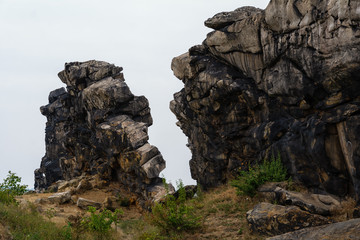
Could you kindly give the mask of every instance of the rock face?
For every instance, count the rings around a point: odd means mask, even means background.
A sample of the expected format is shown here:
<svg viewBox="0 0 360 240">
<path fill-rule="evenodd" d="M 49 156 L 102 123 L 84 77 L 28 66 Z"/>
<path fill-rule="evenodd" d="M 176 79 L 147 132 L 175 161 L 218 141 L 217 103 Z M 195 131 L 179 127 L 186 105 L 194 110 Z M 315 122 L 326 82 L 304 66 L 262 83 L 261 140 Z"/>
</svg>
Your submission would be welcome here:
<svg viewBox="0 0 360 240">
<path fill-rule="evenodd" d="M 332 193 L 341 196 L 349 194 L 355 196 L 359 202 L 360 190 L 360 113 L 360 2 L 355 0 L 339 1 L 318 1 L 272 0 L 265 10 L 249 7 L 239 8 L 232 12 L 220 13 L 206 21 L 205 25 L 214 29 L 206 38 L 202 45 L 191 47 L 188 52 L 173 59 L 172 69 L 176 77 L 183 81 L 185 87 L 175 95 L 169 107 L 179 120 L 177 124 L 188 137 L 188 145 L 192 152 L 190 163 L 192 177 L 204 187 L 212 187 L 227 181 L 232 174 L 243 168 L 279 152 L 283 161 L 293 178 L 302 182 L 309 188 Z"/>
<path fill-rule="evenodd" d="M 159 174 L 165 167 L 165 163 L 158 149 L 148 143 L 147 129 L 152 123 L 148 101 L 144 96 L 134 96 L 125 82 L 121 68 L 105 62 L 94 61 L 76 62 L 65 64 L 65 69 L 58 74 L 59 78 L 67 85 L 67 91 L 63 88 L 52 91 L 49 96 L 49 104 L 40 108 L 41 113 L 47 117 L 45 143 L 46 141 L 46 153 L 42 160 L 40 168 L 35 171 L 35 190 L 47 189 L 51 184 L 59 180 L 71 180 L 83 175 L 97 175 L 104 181 L 118 181 L 123 184 L 124 188 L 132 192 L 146 197 L 148 188 L 162 183 Z"/>
<path fill-rule="evenodd" d="M 348 221 L 331 224 L 326 225 L 317 227 L 313 227 L 300 230 L 294 232 L 288 233 L 270 238 L 266 240 L 285 240 L 290 239 L 294 240 L 307 239 L 321 239 L 336 240 L 340 239 L 359 240 L 360 238 L 359 232 L 360 226 L 360 219 L 353 219 Z"/>
</svg>

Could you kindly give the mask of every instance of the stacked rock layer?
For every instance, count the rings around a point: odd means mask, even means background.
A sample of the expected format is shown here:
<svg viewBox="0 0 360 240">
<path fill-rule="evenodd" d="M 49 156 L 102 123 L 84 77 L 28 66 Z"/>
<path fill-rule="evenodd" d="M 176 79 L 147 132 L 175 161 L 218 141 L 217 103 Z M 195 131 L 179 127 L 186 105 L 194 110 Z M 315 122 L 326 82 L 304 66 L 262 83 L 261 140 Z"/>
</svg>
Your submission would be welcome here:
<svg viewBox="0 0 360 240">
<path fill-rule="evenodd" d="M 47 117 L 45 142 L 46 140 L 46 153 L 42 160 L 40 168 L 35 171 L 35 190 L 41 190 L 45 189 L 58 180 L 70 180 L 83 175 L 97 175 L 105 181 L 119 181 L 128 190 L 146 197 L 150 190 L 163 182 L 158 176 L 165 167 L 165 161 L 157 148 L 149 144 L 147 129 L 152 123 L 148 100 L 143 96 L 134 96 L 125 82 L 121 68 L 105 62 L 97 61 L 89 61 L 87 62 L 76 62 L 65 64 L 65 69 L 58 74 L 59 78 L 67 85 L 67 91 L 63 88 L 52 91 L 49 96 L 49 104 L 40 108 L 41 113 Z"/>
<path fill-rule="evenodd" d="M 190 164 L 192 177 L 205 187 L 212 187 L 225 182 L 240 169 L 245 169 L 250 165 L 279 152 L 284 163 L 292 176 L 314 190 L 325 191 L 341 196 L 348 194 L 355 196 L 359 201 L 360 191 L 360 25 L 360 2 L 356 0 L 338 1 L 318 1 L 272 0 L 265 10 L 252 7 L 243 7 L 231 12 L 220 13 L 205 21 L 205 25 L 213 29 L 207 36 L 202 45 L 194 46 L 186 53 L 173 59 L 172 69 L 176 77 L 183 81 L 184 87 L 180 92 L 176 93 L 170 107 L 179 120 L 178 125 L 188 137 L 192 157 Z"/>
</svg>

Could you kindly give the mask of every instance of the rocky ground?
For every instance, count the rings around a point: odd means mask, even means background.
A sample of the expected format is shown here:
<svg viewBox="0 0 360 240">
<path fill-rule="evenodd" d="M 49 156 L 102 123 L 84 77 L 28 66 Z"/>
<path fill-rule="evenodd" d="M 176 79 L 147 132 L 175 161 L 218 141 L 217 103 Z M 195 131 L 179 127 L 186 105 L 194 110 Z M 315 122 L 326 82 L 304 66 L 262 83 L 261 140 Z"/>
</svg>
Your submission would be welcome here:
<svg viewBox="0 0 360 240">
<path fill-rule="evenodd" d="M 349 238 L 359 230 L 360 219 L 348 220 L 354 218 L 355 201 L 350 199 L 341 200 L 330 196 L 321 196 L 308 193 L 304 188 L 297 187 L 294 191 L 287 190 L 287 183 L 268 183 L 259 188 L 259 192 L 255 197 L 237 196 L 235 188 L 227 185 L 216 188 L 204 193 L 199 193 L 199 197 L 188 201 L 193 205 L 197 215 L 202 217 L 202 227 L 194 232 L 188 232 L 180 234 L 180 239 L 264 239 L 268 237 L 277 236 L 272 239 L 305 239 L 300 236 L 317 236 L 316 240 L 325 232 L 332 233 L 329 239 L 335 239 L 346 232 L 335 230 L 341 228 L 345 229 L 349 239 L 360 239 L 355 237 Z M 79 205 L 79 199 L 87 199 L 87 204 L 102 208 L 110 206 L 108 200 L 114 197 L 114 189 L 119 189 L 120 186 L 110 185 L 101 189 L 96 188 L 72 195 L 69 200 L 62 203 L 61 198 L 54 201 L 54 196 L 62 196 L 58 193 L 30 193 L 18 198 L 21 206 L 35 207 L 44 218 L 55 223 L 59 226 L 65 226 L 68 222 L 88 214 L 83 206 Z M 117 235 L 118 239 L 138 239 L 142 233 L 154 227 L 146 220 L 149 212 L 135 206 L 135 202 L 128 201 L 128 206 L 112 206 L 123 209 L 124 213 L 118 228 Z M 280 234 L 295 231 L 290 237 Z M 2 234 L 6 235 L 6 227 L 0 227 Z M 340 222 L 337 226 L 331 223 Z M 302 233 L 296 230 L 303 228 Z M 321 227 L 310 228 L 317 225 Z"/>
</svg>

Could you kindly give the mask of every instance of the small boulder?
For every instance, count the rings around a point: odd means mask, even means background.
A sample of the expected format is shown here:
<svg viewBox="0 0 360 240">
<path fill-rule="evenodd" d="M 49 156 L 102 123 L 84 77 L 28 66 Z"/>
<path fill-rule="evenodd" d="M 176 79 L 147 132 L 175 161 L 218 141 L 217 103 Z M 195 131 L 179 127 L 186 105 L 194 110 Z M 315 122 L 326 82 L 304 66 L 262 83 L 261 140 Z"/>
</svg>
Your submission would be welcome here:
<svg viewBox="0 0 360 240">
<path fill-rule="evenodd" d="M 63 204 L 70 201 L 71 199 L 71 193 L 70 191 L 66 191 L 66 192 L 55 193 L 55 194 L 49 197 L 48 196 L 48 200 L 52 203 Z"/>
<path fill-rule="evenodd" d="M 77 206 L 82 209 L 87 210 L 89 206 L 95 207 L 96 209 L 100 209 L 101 207 L 101 203 L 93 201 L 88 199 L 82 198 L 80 197 L 77 201 Z"/>
<path fill-rule="evenodd" d="M 175 189 L 172 185 L 171 183 L 167 185 L 169 186 L 166 188 L 163 183 L 157 183 L 148 188 L 147 190 L 149 197 L 149 198 L 153 199 L 154 202 L 161 202 L 167 194 L 173 194 L 175 193 Z"/>
<path fill-rule="evenodd" d="M 251 230 L 259 233 L 271 236 L 293 231 L 308 227 L 317 226 L 327 224 L 332 222 L 325 217 L 318 215 L 309 213 L 300 209 L 299 207 L 293 206 L 287 206 L 275 205 L 268 203 L 260 203 L 254 207 L 254 209 L 247 212 L 247 220 L 250 226 Z"/>
<path fill-rule="evenodd" d="M 307 211 L 311 213 L 327 216 L 336 210 L 341 208 L 341 202 L 334 197 L 330 195 L 322 194 L 315 194 L 305 193 L 290 191 L 283 189 L 283 187 L 277 186 L 275 182 L 274 184 L 263 185 L 257 190 L 263 194 L 266 198 L 279 203 L 283 205 L 292 205 L 300 207 L 302 210 Z"/>
<path fill-rule="evenodd" d="M 86 179 L 82 179 L 79 183 L 77 187 L 76 188 L 76 192 L 79 193 L 84 192 L 88 190 L 91 190 L 93 187 L 91 183 Z"/>
<path fill-rule="evenodd" d="M 114 211 L 117 209 L 121 208 L 121 205 L 117 198 L 114 196 L 108 196 L 110 197 L 106 197 L 103 203 L 103 207 L 109 210 Z"/>
</svg>

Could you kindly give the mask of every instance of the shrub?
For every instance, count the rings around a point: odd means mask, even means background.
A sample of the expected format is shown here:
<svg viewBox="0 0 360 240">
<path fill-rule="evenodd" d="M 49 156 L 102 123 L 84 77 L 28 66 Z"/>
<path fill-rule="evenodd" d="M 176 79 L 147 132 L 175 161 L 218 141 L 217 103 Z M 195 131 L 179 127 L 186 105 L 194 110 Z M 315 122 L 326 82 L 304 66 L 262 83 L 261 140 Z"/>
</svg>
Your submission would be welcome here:
<svg viewBox="0 0 360 240">
<path fill-rule="evenodd" d="M 24 194 L 26 191 L 27 185 L 22 185 L 20 184 L 21 180 L 21 177 L 16 176 L 15 173 L 10 172 L 9 170 L 7 178 L 4 179 L 3 183 L 0 184 L 0 202 L 6 204 L 16 203 L 14 196 Z"/>
<path fill-rule="evenodd" d="M 13 195 L 23 195 L 26 191 L 27 185 L 21 185 L 21 177 L 16 176 L 16 174 L 9 171 L 8 174 L 7 178 L 4 179 L 4 182 L 0 184 L 0 190 L 8 192 Z"/>
<path fill-rule="evenodd" d="M 193 207 L 186 204 L 186 193 L 185 189 L 181 180 L 177 182 L 178 191 L 179 195 L 177 199 L 172 195 L 168 194 L 165 199 L 164 203 L 156 203 L 152 209 L 151 221 L 155 226 L 159 227 L 162 232 L 170 233 L 173 232 L 180 232 L 189 230 L 193 230 L 200 227 L 201 225 L 200 221 L 201 217 L 196 215 Z M 166 187 L 168 193 L 168 188 L 165 182 L 164 183 Z"/>
<path fill-rule="evenodd" d="M 9 193 L 10 192 L 0 190 L 0 203 L 3 203 L 8 205 L 9 204 L 15 203 L 16 202 L 14 196 Z"/>
<path fill-rule="evenodd" d="M 114 213 L 109 210 L 105 210 L 99 213 L 96 213 L 96 208 L 91 206 L 88 209 L 88 211 L 91 215 L 88 217 L 84 217 L 81 222 L 81 223 L 85 228 L 89 230 L 97 233 L 104 237 L 108 234 L 110 229 L 111 229 L 111 225 L 113 222 L 116 226 L 119 223 L 120 217 L 123 213 L 123 211 L 119 209 L 116 209 Z"/>
<path fill-rule="evenodd" d="M 286 168 L 283 166 L 279 152 L 276 158 L 272 154 L 270 161 L 264 160 L 262 164 L 256 165 L 253 167 L 249 167 L 249 171 L 241 171 L 239 176 L 231 182 L 231 185 L 237 188 L 237 194 L 242 195 L 254 196 L 258 187 L 266 182 L 276 182 L 288 180 L 286 179 L 287 173 Z"/>
</svg>

